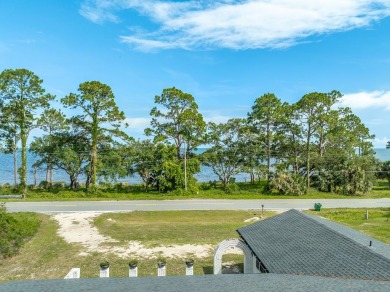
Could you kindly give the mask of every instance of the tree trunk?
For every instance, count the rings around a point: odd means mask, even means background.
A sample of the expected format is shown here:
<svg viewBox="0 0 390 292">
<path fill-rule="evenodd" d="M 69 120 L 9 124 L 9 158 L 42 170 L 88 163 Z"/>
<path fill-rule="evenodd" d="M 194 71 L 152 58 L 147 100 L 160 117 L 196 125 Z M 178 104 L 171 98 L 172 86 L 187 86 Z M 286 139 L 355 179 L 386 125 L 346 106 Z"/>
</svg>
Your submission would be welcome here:
<svg viewBox="0 0 390 292">
<path fill-rule="evenodd" d="M 91 155 L 90 174 L 91 176 L 90 181 L 92 186 L 95 187 L 97 178 L 96 172 L 97 168 L 97 158 L 98 160 L 97 153 L 97 147 L 99 135 L 98 130 L 99 123 L 98 121 L 97 112 L 95 111 L 92 118 L 92 122 L 91 143 Z"/>
<path fill-rule="evenodd" d="M 176 154 L 179 161 L 181 160 L 181 146 L 179 143 L 176 147 Z"/>
<path fill-rule="evenodd" d="M 87 191 L 88 190 L 90 186 L 91 182 L 91 176 L 90 172 L 88 172 L 86 178 L 86 184 L 85 182 L 86 186 Z"/>
<path fill-rule="evenodd" d="M 321 131 L 319 139 L 319 146 L 318 153 L 321 158 L 323 155 L 323 135 L 322 131 Z"/>
<path fill-rule="evenodd" d="M 37 168 L 38 167 L 34 166 L 34 189 L 37 185 Z"/>
<path fill-rule="evenodd" d="M 97 146 L 96 144 L 92 146 L 92 151 L 91 168 L 91 182 L 92 186 L 95 186 L 96 184 L 97 177 L 96 173 L 97 159 Z"/>
<path fill-rule="evenodd" d="M 49 183 L 51 187 L 53 184 L 53 166 L 50 162 L 49 169 Z"/>
<path fill-rule="evenodd" d="M 270 134 L 270 126 L 268 121 L 267 124 L 267 185 L 271 184 L 270 183 L 270 167 L 271 151 Z"/>
<path fill-rule="evenodd" d="M 23 190 L 23 194 L 26 195 L 27 191 L 27 134 L 25 131 L 24 126 L 24 122 L 22 126 L 21 124 L 21 135 L 22 155 L 22 165 L 19 170 L 20 177 L 21 183 Z"/>
<path fill-rule="evenodd" d="M 46 171 L 46 188 L 48 188 L 49 182 L 49 167 L 47 164 Z"/>
<path fill-rule="evenodd" d="M 13 151 L 13 155 L 14 171 L 14 189 L 18 188 L 17 187 L 17 151 L 16 144 L 15 142 L 15 147 Z"/>
<path fill-rule="evenodd" d="M 70 188 L 73 190 L 77 190 L 78 186 L 77 177 L 73 174 L 74 175 L 70 175 Z"/>
<path fill-rule="evenodd" d="M 310 185 L 310 136 L 311 128 L 309 125 L 308 130 L 306 145 L 306 160 L 307 158 L 306 165 L 306 173 L 307 171 L 306 180 L 306 186 L 307 188 L 306 193 L 309 189 Z"/>
</svg>

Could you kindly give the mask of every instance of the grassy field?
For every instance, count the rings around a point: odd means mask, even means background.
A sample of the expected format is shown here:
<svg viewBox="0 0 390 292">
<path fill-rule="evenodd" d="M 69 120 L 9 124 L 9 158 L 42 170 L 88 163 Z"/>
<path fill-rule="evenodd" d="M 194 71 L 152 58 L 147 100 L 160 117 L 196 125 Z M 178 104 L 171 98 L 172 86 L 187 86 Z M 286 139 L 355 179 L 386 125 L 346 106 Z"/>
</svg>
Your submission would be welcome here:
<svg viewBox="0 0 390 292">
<path fill-rule="evenodd" d="M 342 224 L 350 227 L 388 244 L 390 244 L 390 208 L 386 208 L 368 209 L 368 220 L 365 219 L 366 209 L 352 209 L 323 209 L 319 212 L 307 211 L 313 214 L 321 216 Z"/>
<path fill-rule="evenodd" d="M 259 213 L 247 211 L 172 211 L 150 212 L 135 211 L 128 213 L 117 213 L 115 214 L 107 213 L 100 216 L 95 220 L 95 224 L 101 233 L 123 242 L 131 240 L 136 240 L 141 241 L 148 246 L 179 244 L 217 244 L 226 238 L 237 237 L 236 229 L 250 223 L 244 223 L 244 220 L 256 216 L 260 216 L 261 212 Z M 275 213 L 267 212 L 267 217 Z"/>
<path fill-rule="evenodd" d="M 248 224 L 244 220 L 261 214 L 245 211 L 161 211 L 159 212 L 142 212 L 102 214 L 95 219 L 95 224 L 101 233 L 119 240 L 121 244 L 131 240 L 140 240 L 145 246 L 152 247 L 158 245 L 185 244 L 210 244 L 215 245 L 227 238 L 237 237 L 235 229 Z M 99 277 L 99 263 L 104 257 L 111 262 L 110 277 L 128 277 L 128 259 L 121 258 L 114 254 L 103 255 L 97 252 L 81 255 L 79 254 L 85 249 L 80 245 L 67 243 L 57 235 L 57 222 L 51 219 L 48 215 L 40 214 L 41 226 L 36 236 L 25 245 L 20 254 L 12 258 L 4 260 L 0 263 L 0 281 L 32 279 L 42 279 L 63 278 L 72 267 L 81 267 L 81 278 Z M 365 209 L 323 209 L 319 212 L 311 211 L 316 214 L 352 227 L 390 244 L 390 208 L 382 209 L 369 209 L 369 220 L 364 219 Z M 211 274 L 213 270 L 213 255 L 206 258 L 198 258 L 193 254 L 195 261 L 194 274 Z M 156 258 L 139 258 L 139 276 L 156 276 Z M 167 275 L 181 275 L 185 273 L 184 258 L 167 258 Z M 242 269 L 242 255 L 224 255 L 223 263 L 239 265 Z M 271 216 L 275 214 L 266 212 L 264 216 Z"/>
</svg>

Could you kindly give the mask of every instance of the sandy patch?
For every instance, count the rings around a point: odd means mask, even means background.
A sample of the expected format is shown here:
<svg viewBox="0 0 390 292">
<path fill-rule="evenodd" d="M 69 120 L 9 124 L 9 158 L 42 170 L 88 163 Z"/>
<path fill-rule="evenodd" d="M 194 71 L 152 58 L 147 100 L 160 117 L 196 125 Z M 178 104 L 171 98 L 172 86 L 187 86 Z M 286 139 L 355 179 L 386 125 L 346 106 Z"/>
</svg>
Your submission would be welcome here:
<svg viewBox="0 0 390 292">
<path fill-rule="evenodd" d="M 95 212 L 82 212 L 78 213 L 60 213 L 52 216 L 59 224 L 58 234 L 68 242 L 81 244 L 83 248 L 79 255 L 85 256 L 93 252 L 112 253 L 123 258 L 128 258 L 131 256 L 143 258 L 152 258 L 162 255 L 166 257 L 184 257 L 189 254 L 195 255 L 199 258 L 211 256 L 213 253 L 215 246 L 211 245 L 179 245 L 161 246 L 152 248 L 148 248 L 138 241 L 130 241 L 125 245 L 119 245 L 119 242 L 111 237 L 100 234 L 97 228 L 93 226 L 93 219 L 103 213 Z M 241 250 L 229 250 L 229 253 L 241 253 Z"/>
<path fill-rule="evenodd" d="M 252 222 L 260 220 L 260 218 L 258 217 L 254 217 L 244 220 L 244 222 Z"/>
</svg>

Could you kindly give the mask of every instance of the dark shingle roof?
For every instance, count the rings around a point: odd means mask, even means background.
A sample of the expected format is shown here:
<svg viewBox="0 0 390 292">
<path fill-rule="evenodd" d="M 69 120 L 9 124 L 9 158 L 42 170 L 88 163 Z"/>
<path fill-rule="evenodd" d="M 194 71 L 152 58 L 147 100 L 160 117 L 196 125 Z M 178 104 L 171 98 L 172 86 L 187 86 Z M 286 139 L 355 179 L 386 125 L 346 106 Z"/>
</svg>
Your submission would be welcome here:
<svg viewBox="0 0 390 292">
<path fill-rule="evenodd" d="M 292 210 L 236 230 L 246 242 L 256 256 L 264 265 L 270 273 L 311 275 L 363 279 L 375 279 L 390 280 L 390 257 L 387 257 L 390 247 L 371 238 L 346 227 L 315 216 L 308 215 L 296 210 Z M 369 247 L 370 239 L 375 247 Z"/>
<path fill-rule="evenodd" d="M 31 292 L 40 291 L 48 291 L 52 292 L 61 291 L 211 291 L 215 292 L 236 291 L 243 291 L 247 292 L 256 291 L 319 291 L 390 291 L 390 281 L 384 281 L 360 280 L 325 278 L 308 276 L 264 274 L 241 274 L 239 275 L 223 275 L 189 276 L 146 277 L 132 278 L 96 278 L 82 279 L 25 281 L 17 282 L 0 283 L 0 291 L 8 292 L 27 291 Z"/>
</svg>

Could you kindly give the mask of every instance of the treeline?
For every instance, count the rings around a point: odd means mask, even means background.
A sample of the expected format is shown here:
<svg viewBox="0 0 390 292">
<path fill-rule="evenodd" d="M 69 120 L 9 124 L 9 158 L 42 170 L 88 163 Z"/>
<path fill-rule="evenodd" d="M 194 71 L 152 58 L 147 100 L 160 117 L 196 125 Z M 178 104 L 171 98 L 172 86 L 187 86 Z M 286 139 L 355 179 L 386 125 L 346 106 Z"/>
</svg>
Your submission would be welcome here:
<svg viewBox="0 0 390 292">
<path fill-rule="evenodd" d="M 297 195 L 305 194 L 311 186 L 321 191 L 353 195 L 370 191 L 379 166 L 375 158 L 369 130 L 350 109 L 337 107 L 341 94 L 337 91 L 326 93 L 313 92 L 305 95 L 295 104 L 284 103 L 273 94 L 265 94 L 255 100 L 252 109 L 244 119 L 233 119 L 221 124 L 211 123 L 206 124 L 193 96 L 174 87 L 165 89 L 155 99 L 155 107 L 151 109 L 151 125 L 145 130 L 148 140 L 135 140 L 123 131 L 126 126 L 124 113 L 116 105 L 113 92 L 108 85 L 95 81 L 85 82 L 79 85 L 77 93 L 71 93 L 59 99 L 45 92 L 42 86 L 42 80 L 32 72 L 25 69 L 6 69 L 0 75 L 0 140 L 2 152 L 14 154 L 14 185 L 27 193 L 27 139 L 32 129 L 39 127 L 45 134 L 35 138 L 28 149 L 40 157 L 33 167 L 46 170 L 46 183 L 49 188 L 53 183 L 53 169 L 61 169 L 69 175 L 71 189 L 75 190 L 80 187 L 79 176 L 87 177 L 83 184 L 88 192 L 96 192 L 98 181 L 112 181 L 137 173 L 142 179 L 146 191 L 152 189 L 164 192 L 180 189 L 193 192 L 198 190 L 194 174 L 200 171 L 201 164 L 211 167 L 228 193 L 238 187 L 232 182 L 234 175 L 240 172 L 247 172 L 253 184 L 256 179 L 266 179 L 266 191 L 276 191 L 280 193 Z M 67 117 L 58 109 L 53 108 L 54 101 L 61 103 L 64 108 L 74 109 L 75 116 Z M 208 150 L 198 156 L 193 152 L 201 145 L 208 145 Z M 21 147 L 22 165 L 17 167 L 16 152 Z"/>
</svg>

